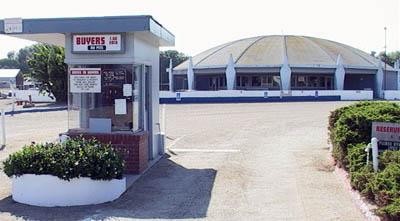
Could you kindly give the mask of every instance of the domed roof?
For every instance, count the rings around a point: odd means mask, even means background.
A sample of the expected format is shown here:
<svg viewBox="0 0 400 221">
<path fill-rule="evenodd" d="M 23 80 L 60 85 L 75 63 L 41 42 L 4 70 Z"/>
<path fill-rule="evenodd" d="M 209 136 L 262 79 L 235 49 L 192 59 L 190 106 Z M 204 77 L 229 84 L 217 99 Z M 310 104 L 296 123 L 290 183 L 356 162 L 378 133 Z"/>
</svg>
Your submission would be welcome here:
<svg viewBox="0 0 400 221">
<path fill-rule="evenodd" d="M 282 65 L 284 59 L 285 53 L 287 54 L 288 62 L 291 67 L 336 67 L 338 54 L 342 57 L 342 62 L 345 67 L 356 68 L 376 69 L 379 65 L 379 60 L 365 52 L 347 45 L 332 41 L 313 37 L 284 35 L 273 35 L 269 36 L 261 36 L 243 39 L 220 45 L 205 51 L 193 57 L 193 68 L 211 68 L 226 67 L 231 54 L 237 67 L 272 67 Z M 176 70 L 187 69 L 188 61 L 186 61 L 174 68 Z"/>
</svg>

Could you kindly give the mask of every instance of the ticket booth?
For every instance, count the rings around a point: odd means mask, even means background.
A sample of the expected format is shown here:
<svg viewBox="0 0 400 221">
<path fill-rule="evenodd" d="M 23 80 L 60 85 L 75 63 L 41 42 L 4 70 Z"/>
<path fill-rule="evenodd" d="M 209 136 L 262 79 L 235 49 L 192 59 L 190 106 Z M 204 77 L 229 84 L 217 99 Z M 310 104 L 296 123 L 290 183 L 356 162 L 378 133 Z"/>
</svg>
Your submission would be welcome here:
<svg viewBox="0 0 400 221">
<path fill-rule="evenodd" d="M 139 173 L 146 169 L 148 162 L 161 156 L 164 150 L 160 141 L 159 98 L 159 46 L 174 46 L 174 36 L 150 16 L 122 16 L 119 17 L 63 18 L 39 19 L 22 19 L 18 18 L 0 20 L 0 33 L 16 37 L 65 47 L 65 62 L 68 66 L 68 80 L 69 84 L 68 105 L 68 131 L 64 134 L 71 137 L 82 136 L 88 138 L 96 138 L 102 142 L 109 143 L 124 155 L 127 173 Z"/>
</svg>

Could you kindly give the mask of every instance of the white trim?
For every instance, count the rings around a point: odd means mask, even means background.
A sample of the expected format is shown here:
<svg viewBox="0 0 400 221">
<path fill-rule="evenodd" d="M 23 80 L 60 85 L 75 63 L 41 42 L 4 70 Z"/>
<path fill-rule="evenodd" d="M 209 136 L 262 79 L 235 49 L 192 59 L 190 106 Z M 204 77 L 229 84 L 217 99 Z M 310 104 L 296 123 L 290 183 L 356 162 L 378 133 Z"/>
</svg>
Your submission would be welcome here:
<svg viewBox="0 0 400 221">
<path fill-rule="evenodd" d="M 261 90 L 253 90 L 255 91 L 247 90 L 221 90 L 219 91 L 190 91 L 180 92 L 160 91 L 160 98 L 176 98 L 176 93 L 179 93 L 181 98 L 193 98 L 216 97 L 261 97 L 265 98 L 266 93 L 268 97 L 281 97 L 281 90 L 273 90 L 269 91 Z M 291 90 L 283 96 L 315 96 L 317 91 L 318 96 L 340 96 L 342 100 L 373 100 L 373 92 L 372 90 Z"/>
</svg>

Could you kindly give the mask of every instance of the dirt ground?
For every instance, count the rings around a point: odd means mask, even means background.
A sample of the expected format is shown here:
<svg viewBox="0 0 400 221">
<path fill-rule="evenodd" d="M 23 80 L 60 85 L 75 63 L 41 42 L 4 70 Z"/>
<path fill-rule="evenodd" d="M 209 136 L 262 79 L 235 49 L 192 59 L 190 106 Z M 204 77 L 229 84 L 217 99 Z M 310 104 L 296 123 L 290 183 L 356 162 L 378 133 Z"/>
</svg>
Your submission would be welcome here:
<svg viewBox="0 0 400 221">
<path fill-rule="evenodd" d="M 293 103 L 216 104 L 184 105 L 166 105 L 166 127 L 168 154 L 145 174 L 119 199 L 113 202 L 94 206 L 59 208 L 44 208 L 28 206 L 13 202 L 10 196 L 10 181 L 3 173 L 0 178 L 0 220 L 107 220 L 168 219 L 239 220 L 363 220 L 361 213 L 352 201 L 349 195 L 333 172 L 328 160 L 329 153 L 327 139 L 327 118 L 331 110 L 349 104 L 347 102 Z M 41 141 L 52 141 L 59 132 L 65 132 L 67 115 L 65 110 L 45 113 L 22 114 L 7 118 L 7 130 L 9 146 L 0 152 L 0 159 L 3 159 L 10 153 L 32 140 Z"/>
</svg>

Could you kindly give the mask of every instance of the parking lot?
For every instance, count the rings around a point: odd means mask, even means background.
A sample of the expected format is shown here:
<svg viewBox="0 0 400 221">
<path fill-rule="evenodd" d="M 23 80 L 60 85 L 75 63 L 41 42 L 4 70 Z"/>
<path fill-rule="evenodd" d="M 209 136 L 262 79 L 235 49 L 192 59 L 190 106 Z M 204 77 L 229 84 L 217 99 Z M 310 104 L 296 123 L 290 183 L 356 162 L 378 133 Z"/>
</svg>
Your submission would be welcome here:
<svg viewBox="0 0 400 221">
<path fill-rule="evenodd" d="M 166 105 L 166 124 L 168 155 L 145 174 L 119 199 L 114 202 L 95 206 L 90 206 L 63 208 L 43 208 L 27 206 L 13 202 L 10 197 L 10 180 L 1 174 L 0 201 L 0 220 L 27 219 L 32 220 L 95 220 L 99 219 L 118 220 L 141 219 L 196 219 L 219 220 L 363 220 L 362 216 L 338 178 L 333 173 L 333 167 L 329 160 L 329 145 L 327 141 L 327 120 L 330 110 L 349 104 L 348 102 L 302 102 L 296 103 L 213 104 L 183 105 Z M 67 115 L 65 110 L 45 113 L 22 114 L 7 118 L 7 127 L 10 146 L 0 152 L 0 159 L 4 159 L 8 154 L 31 140 L 42 141 L 55 139 L 58 133 L 67 130 Z"/>
</svg>

